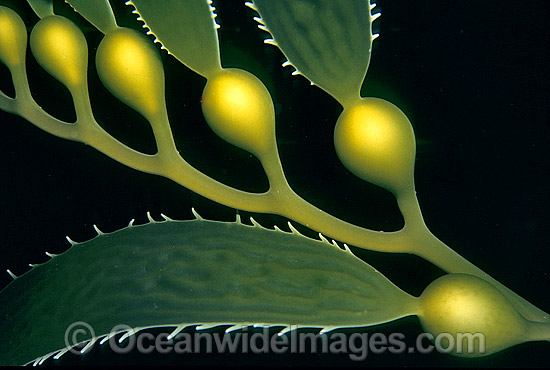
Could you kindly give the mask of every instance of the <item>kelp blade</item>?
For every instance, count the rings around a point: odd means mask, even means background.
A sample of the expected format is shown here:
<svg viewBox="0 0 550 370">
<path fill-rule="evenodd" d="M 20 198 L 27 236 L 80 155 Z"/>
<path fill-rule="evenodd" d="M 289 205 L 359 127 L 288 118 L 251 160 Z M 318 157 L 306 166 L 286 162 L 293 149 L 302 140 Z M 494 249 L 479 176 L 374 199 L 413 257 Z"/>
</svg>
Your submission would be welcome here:
<svg viewBox="0 0 550 370">
<path fill-rule="evenodd" d="M 99 30 L 105 34 L 117 27 L 113 12 L 108 0 L 66 0 L 72 7 Z"/>
<path fill-rule="evenodd" d="M 131 0 L 126 3 L 134 6 L 147 27 L 167 50 L 182 63 L 197 73 L 205 77 L 221 69 L 218 40 L 213 14 L 209 4 L 206 0 L 165 0 L 161 2 L 146 0 Z"/>
<path fill-rule="evenodd" d="M 372 19 L 369 1 L 343 0 L 253 0 L 254 7 L 258 10 L 262 21 L 273 38 L 275 43 L 298 72 L 330 94 L 341 103 L 358 98 L 361 86 L 369 64 L 372 41 L 371 23 Z"/>
<path fill-rule="evenodd" d="M 0 342 L 2 346 L 0 365 L 23 364 L 65 348 L 64 333 L 73 322 L 83 321 L 91 325 L 97 337 L 108 334 L 115 325 L 124 324 L 133 327 L 175 326 L 182 324 L 205 324 L 209 323 L 287 325 L 324 328 L 364 326 L 387 322 L 412 313 L 416 300 L 401 290 L 373 268 L 350 253 L 332 245 L 293 234 L 240 224 L 200 220 L 154 223 L 126 228 L 73 246 L 66 252 L 32 269 L 12 282 L 0 294 Z"/>
<path fill-rule="evenodd" d="M 36 14 L 41 18 L 52 15 L 54 14 L 53 9 L 53 0 L 27 0 L 28 3 Z"/>
</svg>

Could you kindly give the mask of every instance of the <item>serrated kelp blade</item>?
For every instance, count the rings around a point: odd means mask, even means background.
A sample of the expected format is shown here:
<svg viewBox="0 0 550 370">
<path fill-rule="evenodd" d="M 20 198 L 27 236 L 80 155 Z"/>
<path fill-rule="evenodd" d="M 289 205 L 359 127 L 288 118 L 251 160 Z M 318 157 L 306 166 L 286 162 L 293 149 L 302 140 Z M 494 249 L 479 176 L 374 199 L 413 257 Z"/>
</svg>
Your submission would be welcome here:
<svg viewBox="0 0 550 370">
<path fill-rule="evenodd" d="M 357 99 L 369 64 L 372 41 L 370 5 L 368 1 L 346 0 L 254 0 L 253 4 L 261 16 L 261 20 L 273 38 L 275 45 L 279 47 L 288 60 L 296 68 L 297 73 L 301 74 L 330 94 L 344 105 L 348 101 Z"/>
<path fill-rule="evenodd" d="M 130 0 L 127 4 L 133 5 L 146 26 L 169 53 L 189 68 L 205 77 L 221 69 L 218 40 L 212 9 L 207 0 L 165 0 L 161 2 L 146 0 Z"/>
<path fill-rule="evenodd" d="M 105 34 L 117 27 L 116 21 L 112 9 L 108 0 L 64 0 L 74 9 L 99 30 Z"/>
<path fill-rule="evenodd" d="M 53 9 L 53 1 L 51 0 L 27 0 L 28 3 L 31 7 L 38 17 L 43 18 L 47 16 L 52 15 L 54 14 Z"/>
<path fill-rule="evenodd" d="M 22 364 L 65 348 L 64 333 L 73 322 L 84 321 L 92 327 L 98 339 L 120 323 L 132 327 L 179 326 L 183 323 L 239 325 L 243 323 L 326 328 L 365 326 L 387 322 L 416 312 L 416 299 L 401 290 L 379 272 L 350 253 L 333 245 L 294 234 L 235 223 L 198 220 L 155 222 L 140 226 L 131 226 L 116 232 L 101 234 L 89 241 L 73 245 L 69 250 L 32 269 L 14 280 L 0 292 L 0 344 L 0 365 Z"/>
</svg>

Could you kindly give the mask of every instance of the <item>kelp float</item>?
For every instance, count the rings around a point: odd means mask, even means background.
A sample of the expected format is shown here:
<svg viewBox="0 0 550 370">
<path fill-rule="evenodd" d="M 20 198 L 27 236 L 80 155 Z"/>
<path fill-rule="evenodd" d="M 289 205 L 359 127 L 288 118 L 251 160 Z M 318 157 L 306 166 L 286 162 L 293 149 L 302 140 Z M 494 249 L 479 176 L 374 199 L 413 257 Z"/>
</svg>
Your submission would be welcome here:
<svg viewBox="0 0 550 370">
<path fill-rule="evenodd" d="M 260 28 L 271 34 L 265 43 L 277 45 L 288 60 L 284 63 L 332 96 L 343 108 L 334 129 L 334 143 L 337 155 L 348 170 L 360 178 L 393 193 L 405 224 L 399 231 L 383 232 L 362 228 L 325 213 L 296 194 L 287 182 L 279 156 L 275 130 L 275 110 L 269 91 L 258 78 L 243 69 L 222 67 L 213 6 L 203 0 L 167 1 L 161 9 L 156 1 L 128 1 L 157 42 L 180 62 L 207 80 L 200 104 L 210 129 L 229 143 L 254 155 L 260 162 L 269 183 L 267 192 L 246 192 L 214 180 L 186 162 L 175 141 L 166 105 L 163 64 L 158 47 L 140 32 L 118 25 L 108 1 L 66 1 L 104 35 L 93 58 L 99 79 L 113 95 L 143 116 L 150 124 L 157 149 L 151 155 L 121 143 L 96 121 L 89 95 L 87 39 L 70 19 L 54 14 L 50 1 L 28 1 L 40 19 L 28 37 L 24 22 L 10 8 L 0 8 L 0 59 L 11 72 L 15 96 L 0 95 L 0 108 L 19 115 L 53 135 L 87 144 L 121 163 L 144 172 L 161 175 L 213 201 L 238 210 L 281 215 L 319 233 L 319 240 L 307 239 L 290 223 L 288 232 L 266 229 L 251 218 L 251 224 L 208 221 L 196 214 L 193 221 L 156 220 L 110 233 L 102 233 L 88 242 L 76 243 L 67 251 L 17 277 L 1 293 L 1 364 L 38 362 L 67 353 L 62 336 L 71 323 L 84 320 L 94 328 L 97 336 L 89 339 L 89 346 L 105 339 L 116 324 L 125 324 L 137 329 L 161 326 L 174 327 L 173 336 L 188 326 L 200 325 L 204 328 L 227 325 L 227 332 L 251 325 L 281 326 L 284 333 L 293 325 L 330 330 L 374 325 L 417 314 L 425 330 L 433 334 L 484 333 L 487 349 L 455 354 L 469 356 L 491 354 L 523 341 L 549 340 L 548 315 L 511 291 L 443 244 L 426 228 L 418 205 L 413 177 L 416 143 L 410 121 L 398 107 L 383 99 L 361 97 L 360 91 L 369 64 L 374 34 L 371 26 L 379 15 L 368 1 L 255 1 L 247 5 L 256 12 Z M 449 273 L 430 284 L 419 298 L 408 294 L 353 254 L 347 245 L 378 251 L 416 254 Z M 76 118 L 74 123 L 60 121 L 41 109 L 32 97 L 25 67 L 27 36 L 34 59 L 71 92 Z"/>
</svg>

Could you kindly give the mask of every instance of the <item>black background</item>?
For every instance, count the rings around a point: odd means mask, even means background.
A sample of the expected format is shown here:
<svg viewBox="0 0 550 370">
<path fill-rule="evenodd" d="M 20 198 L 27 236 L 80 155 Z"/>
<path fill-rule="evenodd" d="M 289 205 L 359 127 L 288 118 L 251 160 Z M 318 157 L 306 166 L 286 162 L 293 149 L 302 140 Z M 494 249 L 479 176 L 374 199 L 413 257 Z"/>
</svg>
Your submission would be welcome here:
<svg viewBox="0 0 550 370">
<path fill-rule="evenodd" d="M 399 106 L 410 118 L 417 137 L 416 187 L 426 223 L 433 233 L 469 260 L 542 309 L 550 311 L 550 280 L 547 217 L 550 200 L 548 148 L 550 112 L 548 60 L 550 2 L 544 1 L 378 1 L 382 16 L 374 25 L 380 33 L 361 95 L 382 97 Z M 163 178 L 134 171 L 81 144 L 58 139 L 13 116 L 0 111 L 2 188 L 0 193 L 1 269 L 9 269 L 18 275 L 28 270 L 27 264 L 46 262 L 45 251 L 58 254 L 69 248 L 64 235 L 81 242 L 94 236 L 93 223 L 106 233 L 124 227 L 132 217 L 144 224 L 148 210 L 156 220 L 161 212 L 175 219 L 190 219 L 192 206 L 205 218 L 232 221 L 236 211 L 214 203 Z M 277 113 L 277 134 L 281 159 L 290 185 L 309 202 L 347 221 L 377 230 L 398 230 L 403 222 L 392 196 L 387 191 L 358 180 L 339 163 L 332 146 L 332 130 L 341 109 L 333 99 L 301 77 L 291 76 L 292 69 L 279 67 L 284 59 L 278 50 L 261 42 L 267 35 L 255 27 L 254 13 L 239 1 L 217 1 L 222 65 L 247 69 L 261 78 L 272 94 Z M 205 125 L 199 106 L 204 80 L 161 51 L 165 61 L 167 101 L 174 134 L 183 157 L 206 174 L 234 187 L 257 192 L 267 189 L 267 180 L 257 160 L 217 138 Z M 414 366 L 421 365 L 464 366 L 542 366 L 548 362 L 549 343 L 527 343 L 486 358 L 471 360 L 436 354 L 370 354 L 364 362 L 352 362 L 347 355 L 308 354 L 304 355 L 199 354 L 193 355 L 114 355 L 105 348 L 96 348 L 84 357 L 66 357 L 50 364 L 120 363 L 149 364 L 265 364 Z M 93 55 L 102 36 L 59 0 L 55 8 L 82 26 L 90 47 L 90 94 L 97 121 L 120 140 L 144 152 L 155 153 L 151 132 L 144 119 L 114 99 L 94 75 Z M 428 283 L 444 273 L 420 258 L 370 252 L 353 250 L 409 293 L 419 295 Z M 31 89 L 37 102 L 52 115 L 67 121 L 75 120 L 69 93 L 37 65 L 29 52 L 27 60 Z M 421 329 L 416 318 L 407 318 L 390 324 L 355 330 L 367 333 L 405 332 L 412 343 Z M 16 8 L 30 29 L 38 19 L 23 1 L 1 0 L 0 4 Z M 114 7 L 120 24 L 140 29 L 130 9 L 120 1 Z M 255 219 L 267 226 L 287 224 L 281 217 L 253 214 Z M 8 70 L 0 65 L 0 88 L 12 95 Z M 8 284 L 11 278 L 6 273 L 0 277 L 0 288 Z"/>
</svg>

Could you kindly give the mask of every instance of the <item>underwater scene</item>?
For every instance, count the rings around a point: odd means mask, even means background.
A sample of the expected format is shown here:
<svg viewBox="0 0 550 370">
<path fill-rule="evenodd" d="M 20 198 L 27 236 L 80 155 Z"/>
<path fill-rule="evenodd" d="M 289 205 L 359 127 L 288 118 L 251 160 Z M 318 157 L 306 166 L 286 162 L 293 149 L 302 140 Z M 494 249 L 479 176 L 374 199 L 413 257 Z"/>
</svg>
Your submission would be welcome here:
<svg viewBox="0 0 550 370">
<path fill-rule="evenodd" d="M 424 222 L 433 235 L 476 266 L 542 311 L 550 312 L 550 255 L 548 226 L 550 202 L 550 105 L 549 76 L 550 4 L 546 1 L 482 1 L 473 5 L 458 1 L 378 1 L 371 14 L 382 13 L 372 24 L 374 39 L 367 73 L 359 93 L 363 97 L 379 97 L 397 106 L 410 120 L 416 140 L 414 163 L 414 187 Z M 194 212 L 207 220 L 234 222 L 238 214 L 244 224 L 251 225 L 250 217 L 265 228 L 291 231 L 284 216 L 229 207 L 194 192 L 165 177 L 139 171 L 114 160 L 88 145 L 55 137 L 18 116 L 0 109 L 2 170 L 0 267 L 4 272 L 0 277 L 0 291 L 34 265 L 48 262 L 49 254 L 61 254 L 71 247 L 65 236 L 78 243 L 124 228 L 133 218 L 135 226 L 165 219 L 162 214 L 174 220 L 195 220 Z M 213 0 L 222 68 L 243 68 L 263 82 L 273 99 L 277 148 L 284 175 L 294 192 L 317 208 L 345 222 L 375 231 L 396 232 L 406 225 L 394 192 L 362 179 L 342 163 L 334 147 L 334 132 L 343 104 L 290 67 L 281 66 L 287 60 L 279 48 L 263 42 L 270 37 L 253 18 L 259 15 L 242 0 Z M 546 329 L 546 339 L 521 343 L 483 357 L 458 357 L 433 350 L 429 353 L 373 351 L 350 357 L 351 349 L 312 353 L 256 353 L 242 348 L 234 353 L 207 353 L 205 347 L 193 353 L 117 353 L 97 343 L 83 355 L 65 353 L 59 359 L 45 358 L 44 365 L 124 364 L 197 365 L 231 364 L 248 365 L 542 367 L 550 362 L 550 330 Z M 174 141 L 181 157 L 203 174 L 233 188 L 252 193 L 268 192 L 271 184 L 258 157 L 218 136 L 206 121 L 200 102 L 207 80 L 154 43 L 164 66 L 166 104 Z M 71 20 L 81 29 L 88 43 L 88 90 L 93 114 L 99 125 L 116 139 L 139 152 L 152 155 L 157 151 L 153 129 L 144 116 L 119 100 L 99 79 L 95 59 L 103 34 L 64 1 L 53 0 L 54 12 Z M 447 272 L 419 256 L 408 253 L 384 253 L 356 247 L 347 241 L 352 253 L 379 271 L 395 285 L 415 298 L 421 295 L 427 286 Z M 75 122 L 76 114 L 70 91 L 41 67 L 27 46 L 26 71 L 32 96 L 43 110 L 62 121 Z M 425 330 L 417 316 L 406 315 L 393 321 L 371 326 L 334 329 L 345 336 L 402 333 L 408 346 Z M 125 1 L 110 1 L 118 25 L 146 33 Z M 39 18 L 25 0 L 0 0 L 0 6 L 11 8 L 23 19 L 29 34 Z M 15 95 L 9 68 L 0 62 L 0 90 L 11 98 Z M 292 220 L 293 229 L 319 241 L 318 232 Z M 229 324 L 204 329 L 210 333 L 224 333 Z M 175 328 L 154 328 L 149 333 L 170 333 Z M 247 334 L 262 333 L 262 328 L 247 327 Z M 299 332 L 319 333 L 319 328 L 301 328 Z M 277 334 L 284 326 L 269 327 L 269 334 Z M 192 324 L 182 330 L 193 335 L 197 330 Z M 55 287 L 61 296 L 67 288 L 62 283 Z M 11 305 L 0 293 L 0 306 Z M 337 57 L 330 69 L 341 70 Z M 295 3 L 314 7 L 315 0 Z M 213 305 L 224 308 L 223 299 Z M 2 327 L 10 326 L 4 316 Z"/>
</svg>

